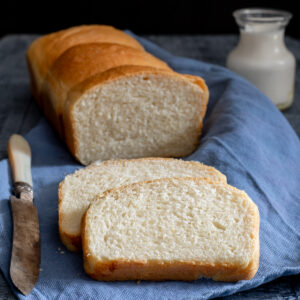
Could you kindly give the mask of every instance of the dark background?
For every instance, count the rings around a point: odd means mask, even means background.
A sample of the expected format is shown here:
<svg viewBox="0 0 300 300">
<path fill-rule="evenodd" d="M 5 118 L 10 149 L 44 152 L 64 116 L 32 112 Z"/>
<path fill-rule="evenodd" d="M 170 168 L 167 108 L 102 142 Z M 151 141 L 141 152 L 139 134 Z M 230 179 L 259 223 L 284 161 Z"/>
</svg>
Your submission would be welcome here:
<svg viewBox="0 0 300 300">
<path fill-rule="evenodd" d="M 295 8 L 300 1 L 283 0 L 279 1 L 227 0 L 207 0 L 191 1 L 165 0 L 158 1 L 132 0 L 104 0 L 90 1 L 86 0 L 76 1 L 56 1 L 46 0 L 42 1 L 6 0 L 0 4 L 0 37 L 12 33 L 47 33 L 79 24 L 109 24 L 121 29 L 130 29 L 138 34 L 226 34 L 239 32 L 232 16 L 232 11 L 239 8 L 250 7 L 271 7 L 290 11 L 294 16 L 287 29 L 287 34 L 295 38 L 300 38 L 300 10 Z"/>
</svg>

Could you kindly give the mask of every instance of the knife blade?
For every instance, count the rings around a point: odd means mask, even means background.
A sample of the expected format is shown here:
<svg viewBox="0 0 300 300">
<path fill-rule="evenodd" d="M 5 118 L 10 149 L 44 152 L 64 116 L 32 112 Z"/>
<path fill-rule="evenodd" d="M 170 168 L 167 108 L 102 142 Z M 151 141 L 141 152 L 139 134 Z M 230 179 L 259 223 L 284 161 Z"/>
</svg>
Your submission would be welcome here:
<svg viewBox="0 0 300 300">
<path fill-rule="evenodd" d="M 10 276 L 15 286 L 19 289 L 22 294 L 26 295 L 30 293 L 38 279 L 40 267 L 40 236 L 38 216 L 37 210 L 33 203 L 33 194 L 31 170 L 31 150 L 27 141 L 20 135 L 15 134 L 10 137 L 8 144 L 8 153 L 10 164 L 12 169 L 14 184 L 14 195 L 10 196 L 13 221 L 13 237 L 11 258 L 10 267 Z"/>
</svg>

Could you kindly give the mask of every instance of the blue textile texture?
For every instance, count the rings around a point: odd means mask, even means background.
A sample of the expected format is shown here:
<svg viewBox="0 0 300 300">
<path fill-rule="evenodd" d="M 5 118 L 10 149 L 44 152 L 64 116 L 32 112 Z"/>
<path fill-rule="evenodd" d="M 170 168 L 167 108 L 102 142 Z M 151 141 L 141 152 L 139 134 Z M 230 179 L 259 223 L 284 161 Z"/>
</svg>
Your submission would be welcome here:
<svg viewBox="0 0 300 300">
<path fill-rule="evenodd" d="M 40 277 L 34 289 L 27 299 L 112 299 L 205 299 L 232 294 L 238 291 L 247 290 L 284 275 L 300 273 L 300 146 L 299 139 L 285 118 L 269 99 L 247 81 L 224 68 L 181 57 L 175 57 L 148 41 L 135 36 L 145 47 L 150 52 L 165 61 L 178 72 L 199 75 L 205 79 L 210 91 L 210 99 L 199 146 L 194 153 L 183 159 L 199 161 L 215 167 L 227 176 L 229 184 L 246 191 L 258 206 L 260 213 L 260 264 L 258 272 L 252 280 L 233 283 L 216 282 L 204 278 L 193 282 L 156 282 L 142 281 L 139 285 L 135 282 L 99 282 L 91 279 L 84 273 L 81 255 L 67 251 L 60 241 L 58 231 L 58 198 L 57 193 L 59 182 L 68 174 L 81 167 L 71 156 L 48 123 L 43 119 L 26 137 L 32 148 L 32 167 L 35 201 L 39 215 L 41 235 L 41 250 L 42 256 Z M 9 277 L 12 225 L 9 199 L 12 185 L 10 168 L 6 159 L 0 162 L 0 266 L 14 293 L 21 299 L 25 298 L 13 287 Z"/>
</svg>

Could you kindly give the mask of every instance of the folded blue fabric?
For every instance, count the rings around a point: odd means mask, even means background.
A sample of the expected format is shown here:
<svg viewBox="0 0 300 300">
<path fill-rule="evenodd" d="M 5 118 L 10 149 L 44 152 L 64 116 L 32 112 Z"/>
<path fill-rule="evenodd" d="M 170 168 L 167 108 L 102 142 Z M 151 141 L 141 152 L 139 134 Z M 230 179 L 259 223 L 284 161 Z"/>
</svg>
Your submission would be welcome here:
<svg viewBox="0 0 300 300">
<path fill-rule="evenodd" d="M 38 209 L 40 222 L 42 259 L 40 276 L 37 284 L 27 299 L 53 299 L 57 297 L 61 299 L 167 299 L 203 299 L 226 295 L 252 288 L 281 276 L 300 273 L 300 146 L 299 139 L 284 117 L 266 97 L 248 82 L 224 68 L 188 59 L 173 56 L 150 42 L 135 36 L 147 50 L 165 61 L 178 72 L 200 75 L 205 78 L 210 90 L 210 100 L 199 148 L 185 160 L 196 160 L 215 167 L 226 175 L 229 183 L 247 192 L 259 208 L 261 220 L 260 232 L 261 250 L 259 271 L 252 280 L 233 283 L 215 282 L 208 279 L 202 279 L 192 282 L 154 282 L 142 281 L 139 285 L 135 282 L 117 282 L 111 283 L 95 281 L 86 276 L 83 270 L 81 255 L 66 251 L 59 239 L 58 231 L 57 196 L 58 184 L 65 176 L 80 167 L 71 156 L 56 134 L 44 119 L 26 136 L 32 148 L 33 159 L 32 164 L 33 181 L 35 194 L 35 203 Z M 10 169 L 7 160 L 0 161 L 0 267 L 16 295 L 20 298 L 25 298 L 12 286 L 9 276 L 12 224 L 9 201 L 12 186 Z"/>
</svg>

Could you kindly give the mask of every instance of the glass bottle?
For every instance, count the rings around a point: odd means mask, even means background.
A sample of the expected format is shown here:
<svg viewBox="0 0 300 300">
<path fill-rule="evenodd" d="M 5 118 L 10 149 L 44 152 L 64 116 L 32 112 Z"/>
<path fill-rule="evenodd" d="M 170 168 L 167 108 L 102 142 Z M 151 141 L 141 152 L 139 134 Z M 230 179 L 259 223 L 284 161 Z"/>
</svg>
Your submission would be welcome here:
<svg viewBox="0 0 300 300">
<path fill-rule="evenodd" d="M 294 96 L 295 72 L 296 66 L 295 57 L 286 47 L 284 40 L 284 36 L 285 28 L 293 15 L 288 12 L 279 10 L 251 8 L 249 9 L 241 9 L 234 12 L 233 15 L 240 29 L 240 39 L 238 45 L 227 57 L 227 67 L 232 70 L 245 77 L 270 98 L 279 109 L 284 109 L 288 107 L 292 104 Z"/>
</svg>

